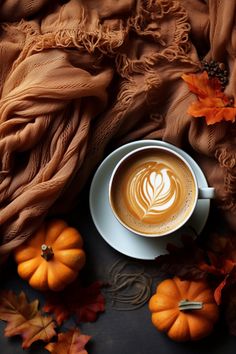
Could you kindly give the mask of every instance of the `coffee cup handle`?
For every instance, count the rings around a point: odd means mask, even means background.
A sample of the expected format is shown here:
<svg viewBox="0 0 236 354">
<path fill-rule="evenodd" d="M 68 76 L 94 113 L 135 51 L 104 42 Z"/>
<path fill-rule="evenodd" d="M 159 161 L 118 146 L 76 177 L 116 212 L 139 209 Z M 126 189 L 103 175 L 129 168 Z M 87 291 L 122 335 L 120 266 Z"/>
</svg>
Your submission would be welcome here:
<svg viewBox="0 0 236 354">
<path fill-rule="evenodd" d="M 215 188 L 211 187 L 207 187 L 205 188 L 198 188 L 198 199 L 214 199 L 215 197 Z"/>
</svg>

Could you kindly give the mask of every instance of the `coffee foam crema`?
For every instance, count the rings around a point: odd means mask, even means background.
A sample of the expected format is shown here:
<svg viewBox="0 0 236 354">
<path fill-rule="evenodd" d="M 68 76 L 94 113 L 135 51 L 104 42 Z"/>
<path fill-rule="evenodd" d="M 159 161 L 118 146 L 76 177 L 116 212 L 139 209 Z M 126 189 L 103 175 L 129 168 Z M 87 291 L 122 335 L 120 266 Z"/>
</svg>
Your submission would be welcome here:
<svg viewBox="0 0 236 354">
<path fill-rule="evenodd" d="M 129 174 L 127 183 L 124 184 L 125 201 L 131 213 L 140 220 L 146 223 L 155 223 L 159 220 L 165 219 L 169 214 L 175 210 L 181 196 L 181 185 L 177 175 L 167 166 L 165 164 L 151 161 L 150 162 L 141 164 Z"/>
<path fill-rule="evenodd" d="M 111 200 L 113 208 L 121 221 L 136 232 L 144 234 L 155 234 L 159 235 L 171 232 L 172 229 L 178 228 L 178 225 L 182 224 L 192 210 L 196 195 L 194 179 L 187 165 L 177 156 L 172 154 L 165 150 L 159 150 L 151 149 L 146 151 L 142 151 L 129 158 L 119 168 L 114 178 L 111 196 Z"/>
</svg>

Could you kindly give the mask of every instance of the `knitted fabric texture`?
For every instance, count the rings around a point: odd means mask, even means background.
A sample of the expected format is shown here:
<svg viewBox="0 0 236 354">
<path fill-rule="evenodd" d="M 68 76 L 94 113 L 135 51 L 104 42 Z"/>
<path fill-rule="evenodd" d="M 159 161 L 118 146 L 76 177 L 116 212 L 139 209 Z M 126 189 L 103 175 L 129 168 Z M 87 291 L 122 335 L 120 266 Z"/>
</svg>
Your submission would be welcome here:
<svg viewBox="0 0 236 354">
<path fill-rule="evenodd" d="M 197 161 L 205 173 L 209 183 L 216 188 L 216 202 L 223 212 L 231 226 L 236 230 L 236 165 L 235 124 L 225 122 L 208 127 L 203 119 L 194 119 L 186 113 L 189 105 L 195 98 L 181 78 L 181 74 L 197 71 L 202 58 L 224 61 L 229 67 L 230 79 L 225 92 L 231 96 L 236 96 L 235 71 L 236 35 L 235 28 L 236 0 L 229 1 L 211 0 L 207 2 L 200 0 L 79 0 L 62 1 L 38 0 L 6 0 L 0 3 L 0 208 L 0 254 L 6 254 L 33 234 L 45 217 L 66 212 L 72 208 L 88 178 L 107 152 L 122 144 L 138 139 L 163 139 L 188 151 Z"/>
</svg>

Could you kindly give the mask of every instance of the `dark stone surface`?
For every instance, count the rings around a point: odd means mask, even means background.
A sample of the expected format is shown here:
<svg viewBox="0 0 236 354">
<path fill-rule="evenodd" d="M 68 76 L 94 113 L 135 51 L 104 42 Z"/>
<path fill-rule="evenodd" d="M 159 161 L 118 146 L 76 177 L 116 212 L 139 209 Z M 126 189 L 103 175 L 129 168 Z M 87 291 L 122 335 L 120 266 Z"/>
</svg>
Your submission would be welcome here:
<svg viewBox="0 0 236 354">
<path fill-rule="evenodd" d="M 147 305 L 135 311 L 117 311 L 113 309 L 108 301 L 106 307 L 106 311 L 99 316 L 97 321 L 93 323 L 85 323 L 80 326 L 82 332 L 92 336 L 92 339 L 86 347 L 90 354 L 147 354 L 151 353 L 166 354 L 223 354 L 234 354 L 236 346 L 236 338 L 228 334 L 225 326 L 222 321 L 217 325 L 213 334 L 202 341 L 182 344 L 174 342 L 168 339 L 166 335 L 158 332 L 151 323 L 149 311 Z M 96 279 L 107 280 L 108 272 L 112 264 L 119 259 L 128 261 L 134 261 L 129 258 L 120 254 L 109 246 L 98 233 L 92 222 L 88 205 L 88 192 L 87 189 L 81 199 L 81 204 L 77 207 L 73 213 L 65 218 L 72 226 L 76 226 L 80 231 L 83 236 L 85 243 L 85 248 L 87 255 L 87 261 L 86 266 L 81 275 L 88 283 Z M 24 290 L 30 299 L 39 298 L 42 306 L 44 300 L 44 296 L 31 288 L 16 275 L 16 268 L 13 261 L 9 260 L 2 270 L 2 278 L 1 287 L 17 291 Z M 0 321 L 0 347 L 3 354 L 12 354 L 35 353 L 39 354 L 48 353 L 43 347 L 42 343 L 34 344 L 31 349 L 25 350 L 21 349 L 21 339 L 18 337 L 8 339 L 3 336 L 5 324 Z M 151 263 L 139 261 L 140 266 L 148 268 Z M 65 324 L 64 328 L 68 328 L 72 326 L 74 322 L 70 321 Z"/>
</svg>

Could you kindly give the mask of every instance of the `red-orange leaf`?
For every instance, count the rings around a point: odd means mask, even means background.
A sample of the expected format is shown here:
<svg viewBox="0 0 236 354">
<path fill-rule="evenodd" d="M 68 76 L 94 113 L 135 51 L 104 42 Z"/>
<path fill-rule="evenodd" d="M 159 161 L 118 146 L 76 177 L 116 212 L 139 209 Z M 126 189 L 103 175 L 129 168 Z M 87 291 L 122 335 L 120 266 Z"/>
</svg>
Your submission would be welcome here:
<svg viewBox="0 0 236 354">
<path fill-rule="evenodd" d="M 75 315 L 77 322 L 91 322 L 95 321 L 97 317 L 99 312 L 103 312 L 105 308 L 105 301 L 104 297 L 101 293 L 102 282 L 96 281 L 86 288 L 81 287 L 76 281 L 70 285 L 63 291 L 59 293 L 55 294 L 49 294 L 47 298 L 46 303 L 43 309 L 46 312 L 54 313 L 58 324 L 61 325 L 64 320 L 68 319 L 70 315 Z"/>
<path fill-rule="evenodd" d="M 171 276 L 172 277 L 176 275 L 182 279 L 199 280 L 206 278 L 208 271 L 200 267 L 206 263 L 206 252 L 199 247 L 197 243 L 193 240 L 191 236 L 183 235 L 181 239 L 182 239 L 183 246 L 179 247 L 172 244 L 168 244 L 167 247 L 168 254 L 162 255 L 156 258 L 157 265 L 159 270 L 167 276 Z"/>
<path fill-rule="evenodd" d="M 96 281 L 86 288 L 81 288 L 77 301 L 78 301 L 80 305 L 77 309 L 76 314 L 78 321 L 85 322 L 93 322 L 96 320 L 98 312 L 103 312 L 105 309 L 105 301 L 104 297 L 101 293 L 101 289 L 102 283 L 98 281 Z"/>
<path fill-rule="evenodd" d="M 17 295 L 11 291 L 3 291 L 0 296 L 0 319 L 7 322 L 6 329 L 5 327 L 4 335 L 8 337 L 19 335 L 23 338 L 22 347 L 25 348 L 29 348 L 32 343 L 38 340 L 40 340 L 48 342 L 52 337 L 56 335 L 55 329 L 55 323 L 51 317 L 42 316 L 38 309 L 38 299 L 30 303 L 28 301 L 25 294 L 22 292 L 18 295 Z"/>
<path fill-rule="evenodd" d="M 231 121 L 234 122 L 235 120 L 236 112 L 236 108 L 234 107 L 214 106 L 216 99 L 212 98 L 212 99 L 207 98 L 209 99 L 203 99 L 192 103 L 189 107 L 187 113 L 193 116 L 194 117 L 205 117 L 208 126 L 209 125 L 214 124 L 223 120 L 227 121 Z"/>
<path fill-rule="evenodd" d="M 192 103 L 189 107 L 187 113 L 195 117 L 205 117 L 206 121 L 208 125 L 214 124 L 223 120 L 228 121 L 234 122 L 236 117 L 236 107 L 232 106 L 232 102 L 221 90 L 221 86 L 219 80 L 216 78 L 209 78 L 207 73 L 205 70 L 203 73 L 197 74 L 186 74 L 182 75 L 182 79 L 188 84 L 190 91 L 196 94 L 198 99 L 197 101 Z"/>
<path fill-rule="evenodd" d="M 219 81 L 215 78 L 209 80 L 208 73 L 205 71 L 199 74 L 184 74 L 182 75 L 182 79 L 187 83 L 190 91 L 196 94 L 199 98 L 214 97 L 220 97 L 225 95 L 221 92 L 221 86 Z"/>
<path fill-rule="evenodd" d="M 67 303 L 67 296 L 63 297 L 61 293 L 57 293 L 56 295 L 55 293 L 55 298 L 51 293 L 47 298 L 46 303 L 43 308 L 44 312 L 48 313 L 52 313 L 55 315 L 55 319 L 58 325 L 62 325 L 63 322 L 69 318 L 71 314 L 73 314 L 71 307 L 71 303 Z"/>
<path fill-rule="evenodd" d="M 227 282 L 228 274 L 223 280 L 217 287 L 214 292 L 214 298 L 217 304 L 220 305 L 222 296 L 222 291 L 225 287 L 227 284 Z"/>
<path fill-rule="evenodd" d="M 87 335 L 81 334 L 80 330 L 78 329 L 72 329 L 64 333 L 59 333 L 58 337 L 58 341 L 55 343 L 50 343 L 45 346 L 45 350 L 46 349 L 53 354 L 88 354 L 87 350 L 84 349 L 85 346 L 90 339 L 91 337 Z"/>
</svg>

